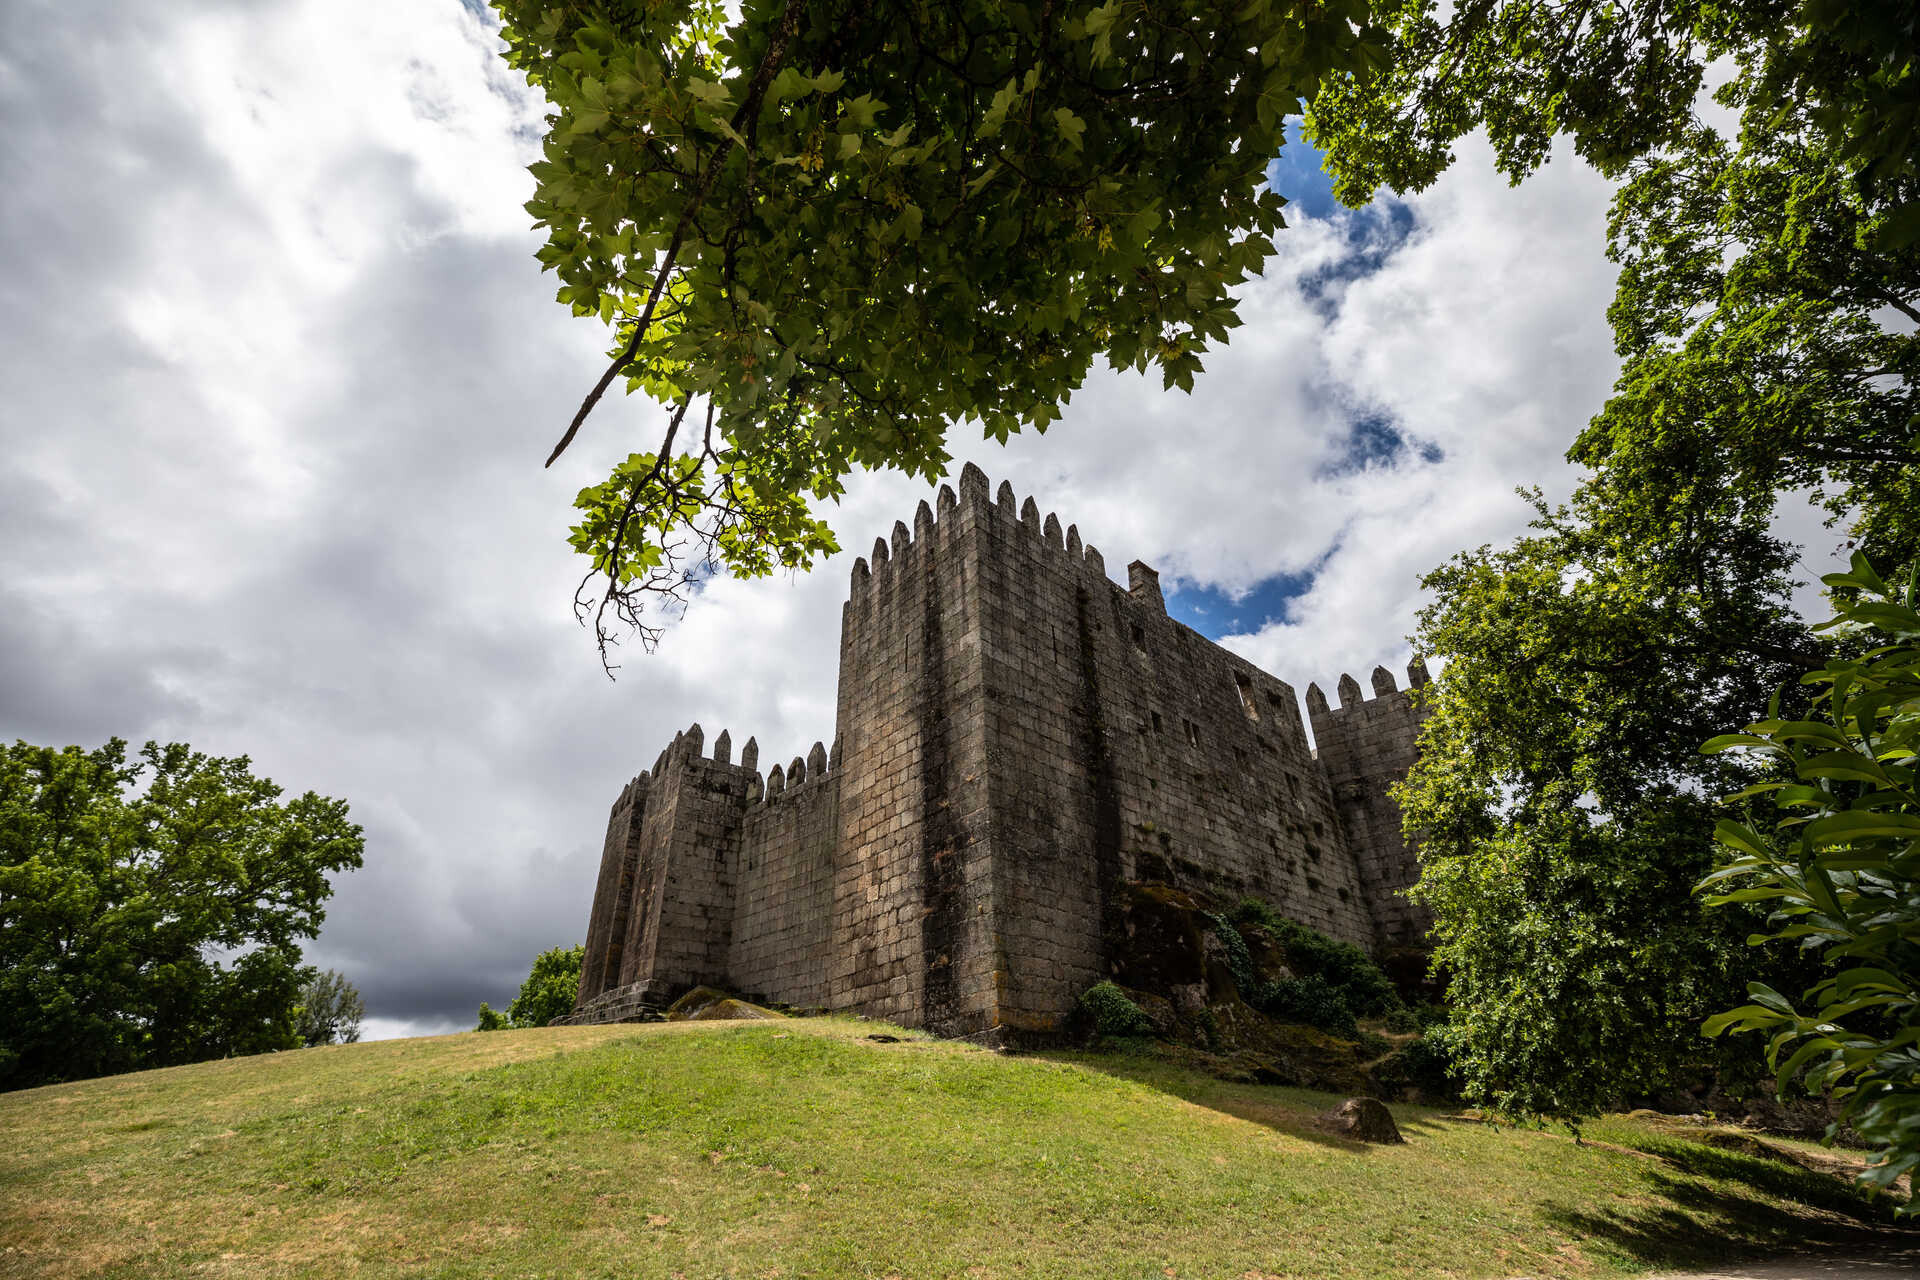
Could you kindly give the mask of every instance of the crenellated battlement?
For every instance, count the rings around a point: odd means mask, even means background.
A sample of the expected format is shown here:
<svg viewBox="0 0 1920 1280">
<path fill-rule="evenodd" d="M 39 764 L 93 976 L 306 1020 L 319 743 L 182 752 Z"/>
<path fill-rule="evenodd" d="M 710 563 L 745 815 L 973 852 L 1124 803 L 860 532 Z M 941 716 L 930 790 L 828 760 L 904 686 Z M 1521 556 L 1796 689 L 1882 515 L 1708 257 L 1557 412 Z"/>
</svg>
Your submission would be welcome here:
<svg viewBox="0 0 1920 1280">
<path fill-rule="evenodd" d="M 575 1020 L 625 1018 L 702 982 L 778 1002 L 853 1010 L 961 1036 L 1049 1035 L 1106 969 L 1110 903 L 1125 882 L 1159 881 L 1217 902 L 1252 893 L 1331 936 L 1377 948 L 1417 942 L 1425 925 L 1399 893 L 1418 873 L 1389 791 L 1412 761 L 1419 712 L 1384 667 L 1371 673 L 1371 697 L 1350 674 L 1337 680 L 1337 707 L 1313 684 L 1305 693 L 1312 743 L 1293 688 L 1168 617 L 1157 571 L 1136 559 L 1119 585 L 1077 528 L 969 463 L 853 563 L 843 620 L 835 734 L 760 774 L 758 741 L 749 738 L 735 763 L 730 730 L 707 742 L 699 723 L 682 730 L 612 807 Z M 1417 659 L 1407 670 L 1412 688 L 1428 678 Z"/>
<path fill-rule="evenodd" d="M 1378 665 L 1370 675 L 1371 698 L 1363 694 L 1359 682 L 1344 672 L 1337 683 L 1339 706 L 1331 706 L 1317 684 L 1308 687 L 1306 699 L 1319 762 L 1334 782 L 1349 845 L 1353 848 L 1364 880 L 1377 934 L 1388 946 L 1418 946 L 1431 925 L 1430 913 L 1404 896 L 1418 878 L 1418 861 L 1403 832 L 1400 808 L 1390 793 L 1416 761 L 1422 713 L 1412 693 L 1431 681 L 1425 662 L 1416 655 L 1407 666 L 1408 689 L 1400 690 L 1388 669 Z"/>
<path fill-rule="evenodd" d="M 902 566 L 924 548 L 947 549 L 962 535 L 962 524 L 996 524 L 1021 529 L 1049 548 L 1104 579 L 1106 575 L 1104 560 L 1097 548 L 1083 544 L 1078 528 L 1061 522 L 1051 511 L 1043 516 L 1031 495 L 1021 503 L 1009 482 L 1002 481 L 996 499 L 989 496 L 990 480 L 971 462 L 962 469 L 958 493 L 951 485 L 941 484 L 933 506 L 923 499 L 918 505 L 912 528 L 897 520 L 890 537 L 876 538 L 870 556 L 856 558 L 851 571 L 849 604 L 862 605 L 898 581 Z"/>
<path fill-rule="evenodd" d="M 677 779 L 691 769 L 733 777 L 742 784 L 740 792 L 744 806 L 773 804 L 806 788 L 833 780 L 838 764 L 840 744 L 836 737 L 831 752 L 824 741 L 816 740 L 804 756 L 796 756 L 784 765 L 777 764 L 763 776 L 758 769 L 759 746 L 756 738 L 749 737 L 737 763 L 732 760 L 731 731 L 723 730 L 716 736 L 711 754 L 704 753 L 704 730 L 698 723 L 678 732 L 669 746 L 660 752 L 652 769 L 641 773 L 624 787 L 613 808 L 627 806 L 657 780 Z"/>
<path fill-rule="evenodd" d="M 1351 710 L 1370 700 L 1362 692 L 1360 684 L 1350 674 L 1342 673 L 1337 683 L 1339 706 L 1332 706 L 1316 682 L 1309 685 L 1305 696 L 1311 716 L 1332 716 Z M 1383 698 L 1399 692 L 1393 675 L 1383 666 L 1377 666 L 1369 676 L 1374 698 Z M 1425 685 L 1431 681 L 1424 660 L 1416 656 L 1409 663 L 1406 669 L 1409 682 L 1408 691 Z"/>
<path fill-rule="evenodd" d="M 835 780 L 827 750 L 822 742 L 816 741 L 804 759 L 796 756 L 785 766 L 775 765 L 765 780 L 765 791 L 760 803 L 772 804 L 797 794 L 807 787 L 822 785 Z"/>
</svg>

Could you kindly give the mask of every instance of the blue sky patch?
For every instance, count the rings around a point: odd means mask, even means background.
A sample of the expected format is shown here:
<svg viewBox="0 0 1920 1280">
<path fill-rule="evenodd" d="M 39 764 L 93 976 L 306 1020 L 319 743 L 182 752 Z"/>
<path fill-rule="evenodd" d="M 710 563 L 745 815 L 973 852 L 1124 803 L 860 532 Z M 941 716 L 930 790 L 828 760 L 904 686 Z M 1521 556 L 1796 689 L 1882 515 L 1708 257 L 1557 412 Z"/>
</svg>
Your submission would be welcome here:
<svg viewBox="0 0 1920 1280">
<path fill-rule="evenodd" d="M 1292 600 L 1306 592 L 1314 582 L 1315 572 L 1308 571 L 1296 574 L 1282 574 L 1264 579 L 1238 599 L 1212 586 L 1183 585 L 1165 593 L 1168 614 L 1210 639 L 1218 640 L 1223 636 L 1256 632 L 1267 622 L 1284 620 Z"/>
<path fill-rule="evenodd" d="M 1301 275 L 1297 281 L 1303 296 L 1325 318 L 1331 320 L 1338 311 L 1340 286 L 1373 274 L 1385 266 L 1386 260 L 1406 242 L 1416 225 L 1410 205 L 1385 195 L 1361 210 L 1342 211 L 1337 223 L 1345 240 L 1345 252 L 1322 268 Z"/>
<path fill-rule="evenodd" d="M 1439 463 L 1445 455 L 1437 444 L 1410 439 L 1386 413 L 1374 411 L 1354 415 L 1341 455 L 1317 471 L 1317 478 L 1332 478 L 1365 470 L 1371 467 L 1391 467 L 1410 457 L 1427 464 Z"/>
<path fill-rule="evenodd" d="M 1331 178 L 1321 169 L 1322 152 L 1304 140 L 1301 121 L 1297 117 L 1287 124 L 1286 143 L 1281 153 L 1268 165 L 1267 178 L 1270 187 L 1289 202 L 1286 210 L 1289 224 L 1301 215 L 1311 218 L 1327 218 L 1342 207 L 1333 195 Z"/>
<path fill-rule="evenodd" d="M 1341 235 L 1345 251 L 1333 263 L 1298 279 L 1303 296 L 1323 317 L 1330 320 L 1337 311 L 1341 285 L 1375 273 L 1410 236 L 1416 224 L 1411 206 L 1387 194 L 1362 209 L 1350 211 L 1333 196 L 1331 179 L 1320 166 L 1323 153 L 1305 140 L 1300 119 L 1288 123 L 1286 146 L 1266 170 L 1269 186 L 1287 199 L 1286 216 L 1290 226 L 1309 219 L 1332 221 Z M 1312 588 L 1318 565 L 1309 570 L 1264 578 L 1238 598 L 1216 587 L 1188 583 L 1166 591 L 1168 614 L 1211 639 L 1256 632 L 1269 622 L 1285 621 L 1292 602 Z M 1335 459 L 1321 468 L 1319 478 L 1333 478 L 1377 467 L 1392 466 L 1412 458 L 1431 465 L 1444 457 L 1438 445 L 1409 438 L 1386 412 L 1357 410 Z"/>
</svg>

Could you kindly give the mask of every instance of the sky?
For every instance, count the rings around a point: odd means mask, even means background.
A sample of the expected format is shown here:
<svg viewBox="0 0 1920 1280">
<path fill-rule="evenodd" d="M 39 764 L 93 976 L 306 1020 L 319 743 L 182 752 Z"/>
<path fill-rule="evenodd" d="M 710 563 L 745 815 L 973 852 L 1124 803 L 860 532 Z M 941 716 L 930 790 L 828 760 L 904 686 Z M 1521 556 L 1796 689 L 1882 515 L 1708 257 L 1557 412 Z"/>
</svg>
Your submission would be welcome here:
<svg viewBox="0 0 1920 1280">
<path fill-rule="evenodd" d="M 538 951 L 582 939 L 608 808 L 620 787 L 690 722 L 784 760 L 832 736 L 839 618 L 852 558 L 930 493 L 897 474 L 857 476 L 831 519 L 849 550 L 807 576 L 710 583 L 652 656 L 631 653 L 611 683 L 569 607 L 581 569 L 565 542 L 572 496 L 659 427 L 659 412 L 640 398 L 606 402 L 552 471 L 540 463 L 604 361 L 605 330 L 555 304 L 525 212 L 544 107 L 501 63 L 491 18 L 451 0 L 395 0 L 347 21 L 333 2 L 14 0 L 0 62 L 0 568 L 0 736 L 54 745 L 154 738 L 237 756 L 288 788 L 347 798 L 366 833 L 365 867 L 342 877 L 309 961 L 344 972 L 365 997 L 370 1038 L 470 1028 L 479 1002 L 508 1002 Z M 1242 326 L 1187 395 L 1136 375 L 1097 371 L 1049 431 L 999 447 L 958 429 L 952 450 L 1078 527 L 1118 575 L 1135 558 L 1159 568 L 1173 614 L 1297 687 L 1406 663 L 1423 573 L 1460 551 L 1513 538 L 1529 515 L 1516 485 L 1563 497 L 1577 480 L 1562 452 L 1608 391 L 1617 367 L 1603 315 L 1614 277 L 1603 253 L 1607 184 L 1567 152 L 1514 188 L 1475 141 L 1429 192 L 1342 211 L 1304 143 L 1291 144 L 1269 173 L 1292 207 L 1265 275 L 1242 291 Z"/>
</svg>

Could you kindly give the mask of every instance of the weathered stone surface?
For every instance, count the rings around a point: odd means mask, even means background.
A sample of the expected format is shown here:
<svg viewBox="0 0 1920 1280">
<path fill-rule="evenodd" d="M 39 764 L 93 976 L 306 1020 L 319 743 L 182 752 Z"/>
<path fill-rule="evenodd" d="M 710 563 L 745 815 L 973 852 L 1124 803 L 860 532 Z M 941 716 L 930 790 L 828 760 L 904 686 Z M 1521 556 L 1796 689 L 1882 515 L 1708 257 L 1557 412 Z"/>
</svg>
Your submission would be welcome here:
<svg viewBox="0 0 1920 1280">
<path fill-rule="evenodd" d="M 1375 1098 L 1349 1098 L 1336 1108 L 1316 1118 L 1315 1125 L 1328 1132 L 1360 1142 L 1395 1144 L 1404 1142 L 1388 1108 Z"/>
<path fill-rule="evenodd" d="M 665 1012 L 664 1021 L 767 1020 L 785 1018 L 783 1014 L 731 996 L 724 992 L 703 986 L 694 989 L 674 1002 Z"/>
<path fill-rule="evenodd" d="M 1106 578 L 1100 555 L 1003 483 L 994 499 L 977 467 L 875 545 L 871 563 L 855 571 L 843 612 L 836 733 L 763 780 L 753 739 L 731 764 L 731 733 L 718 733 L 711 758 L 696 725 L 623 791 L 610 817 L 573 1022 L 652 1016 L 671 998 L 703 983 L 782 1005 L 848 1010 L 993 1042 L 1062 1030 L 1083 990 L 1105 976 L 1163 995 L 1174 1017 L 1213 973 L 1190 915 L 1201 898 L 1219 908 L 1252 894 L 1325 934 L 1371 948 L 1419 942 L 1425 918 L 1393 893 L 1418 876 L 1386 789 L 1410 764 L 1418 720 L 1408 696 L 1376 673 L 1372 700 L 1343 676 L 1340 708 L 1308 698 L 1318 753 L 1309 743 L 1294 689 L 1168 617 L 1155 571 L 1136 561 L 1124 588 Z M 1265 978 L 1273 957 L 1254 954 Z"/>
<path fill-rule="evenodd" d="M 1192 984 L 1204 986 L 1207 971 L 1202 930 L 1198 922 L 1199 908 L 1190 895 L 1162 884 L 1125 882 L 1112 894 L 1114 919 L 1108 942 L 1110 976 L 1120 985 L 1159 991 Z"/>
</svg>

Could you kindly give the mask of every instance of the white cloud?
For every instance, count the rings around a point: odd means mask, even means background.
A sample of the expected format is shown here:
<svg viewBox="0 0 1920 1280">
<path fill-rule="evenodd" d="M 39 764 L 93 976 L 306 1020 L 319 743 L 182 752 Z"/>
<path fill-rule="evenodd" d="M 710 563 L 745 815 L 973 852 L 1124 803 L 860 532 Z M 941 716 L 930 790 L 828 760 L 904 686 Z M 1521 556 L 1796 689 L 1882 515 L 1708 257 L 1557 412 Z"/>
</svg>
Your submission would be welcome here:
<svg viewBox="0 0 1920 1280">
<path fill-rule="evenodd" d="M 1553 497 L 1564 496 L 1577 478 L 1562 454 L 1603 400 L 1618 368 L 1604 314 L 1614 273 L 1603 253 L 1607 184 L 1561 146 L 1550 166 L 1516 189 L 1495 173 L 1485 145 L 1462 146 L 1460 160 L 1429 192 L 1409 199 L 1418 229 L 1377 271 L 1348 285 L 1318 348 L 1332 378 L 1359 400 L 1385 408 L 1410 435 L 1439 447 L 1441 461 L 1372 471 L 1314 485 L 1324 510 L 1339 513 L 1338 548 L 1287 620 L 1233 641 L 1233 648 L 1283 674 L 1328 683 L 1344 670 L 1361 676 L 1378 662 L 1398 671 L 1410 655 L 1404 642 L 1419 602 L 1417 577 L 1456 551 L 1510 539 L 1531 514 L 1512 489 L 1537 482 Z"/>
</svg>

